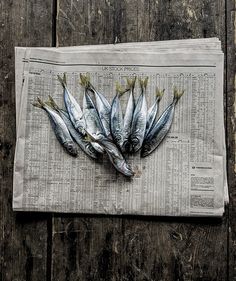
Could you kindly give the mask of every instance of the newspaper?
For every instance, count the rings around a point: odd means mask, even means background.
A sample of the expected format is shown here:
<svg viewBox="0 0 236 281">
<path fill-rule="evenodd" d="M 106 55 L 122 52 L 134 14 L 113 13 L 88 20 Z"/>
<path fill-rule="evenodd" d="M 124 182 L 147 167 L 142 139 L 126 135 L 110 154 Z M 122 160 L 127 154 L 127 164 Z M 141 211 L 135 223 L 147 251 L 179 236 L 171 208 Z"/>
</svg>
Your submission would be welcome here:
<svg viewBox="0 0 236 281">
<path fill-rule="evenodd" d="M 172 216 L 222 216 L 224 209 L 224 202 L 228 201 L 226 174 L 226 159 L 223 114 L 223 56 L 219 39 L 214 38 L 204 39 L 134 43 L 125 43 L 113 45 L 88 46 L 55 48 L 16 48 L 16 99 L 17 139 L 15 155 L 13 193 L 13 209 L 17 211 L 37 211 L 149 215 Z M 146 98 L 149 106 L 153 103 L 156 86 L 167 91 L 160 104 L 161 113 L 172 100 L 174 86 L 185 91 L 176 108 L 173 124 L 166 138 L 157 150 L 147 158 L 140 158 L 139 154 L 129 156 L 128 160 L 136 174 L 131 180 L 116 172 L 105 155 L 98 161 L 91 160 L 81 150 L 77 158 L 73 158 L 66 154 L 56 139 L 47 116 L 43 111 L 32 106 L 37 97 L 46 99 L 50 94 L 60 106 L 64 107 L 62 89 L 56 76 L 67 72 L 68 88 L 82 105 L 83 91 L 78 82 L 80 73 L 89 73 L 93 84 L 112 102 L 115 92 L 115 82 L 118 81 L 124 84 L 125 78 L 133 76 L 144 77 L 149 76 L 149 81 Z M 124 109 L 128 97 L 122 98 Z M 135 95 L 139 95 L 138 88 Z"/>
</svg>

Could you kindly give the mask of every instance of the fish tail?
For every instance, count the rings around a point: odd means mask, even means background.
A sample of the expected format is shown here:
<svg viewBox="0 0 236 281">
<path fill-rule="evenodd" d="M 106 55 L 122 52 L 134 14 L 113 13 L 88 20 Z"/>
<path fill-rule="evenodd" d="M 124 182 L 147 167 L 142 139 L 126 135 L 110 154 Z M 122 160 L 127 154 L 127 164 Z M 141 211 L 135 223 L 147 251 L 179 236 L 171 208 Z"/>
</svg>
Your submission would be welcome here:
<svg viewBox="0 0 236 281">
<path fill-rule="evenodd" d="M 173 89 L 174 93 L 174 100 L 177 102 L 184 93 L 184 90 L 181 91 L 176 88 L 178 87 L 174 87 L 174 91 Z"/>
<path fill-rule="evenodd" d="M 83 75 L 84 74 L 80 74 L 80 83 L 79 81 L 80 85 L 81 85 L 87 90 L 94 91 L 94 87 L 92 85 L 90 81 L 90 76 L 88 72 L 87 74 Z"/>
<path fill-rule="evenodd" d="M 37 97 L 37 101 L 31 104 L 34 106 L 40 108 L 44 108 L 45 104 L 39 97 Z"/>
<path fill-rule="evenodd" d="M 133 91 L 134 89 L 137 77 L 136 76 L 133 78 L 126 78 L 127 82 L 127 88 L 126 86 L 127 89 L 128 90 L 126 91 L 131 90 Z"/>
<path fill-rule="evenodd" d="M 146 89 L 149 77 L 146 77 L 143 82 L 144 86 L 145 90 Z"/>
<path fill-rule="evenodd" d="M 47 105 L 56 110 L 59 111 L 60 109 L 52 97 L 52 96 L 49 95 L 49 98 L 47 102 L 45 102 Z"/>
<path fill-rule="evenodd" d="M 160 90 L 157 86 L 156 91 L 156 96 L 160 102 L 160 100 L 161 100 L 164 94 L 165 90 L 166 89 Z"/>
<path fill-rule="evenodd" d="M 87 80 L 87 79 L 86 75 L 84 75 L 80 73 L 80 80 L 79 84 L 84 87 L 86 88 L 88 83 Z"/>
<path fill-rule="evenodd" d="M 119 96 L 122 96 L 126 91 L 127 93 L 128 89 L 123 88 L 119 82 L 116 82 L 116 91 Z"/>
<path fill-rule="evenodd" d="M 147 85 L 148 81 L 148 77 L 147 77 L 144 79 L 139 78 L 139 83 L 142 91 L 146 90 Z"/>
<path fill-rule="evenodd" d="M 62 77 L 59 75 L 57 75 L 57 77 L 63 88 L 65 88 L 67 85 L 66 77 L 66 73 L 63 73 L 63 77 Z"/>
</svg>

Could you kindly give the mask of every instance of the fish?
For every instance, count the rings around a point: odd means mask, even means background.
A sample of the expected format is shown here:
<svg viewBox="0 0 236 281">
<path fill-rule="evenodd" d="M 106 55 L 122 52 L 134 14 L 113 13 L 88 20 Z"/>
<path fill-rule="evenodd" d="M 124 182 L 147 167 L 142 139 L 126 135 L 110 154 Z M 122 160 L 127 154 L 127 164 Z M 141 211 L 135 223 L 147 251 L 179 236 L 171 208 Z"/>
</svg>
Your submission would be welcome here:
<svg viewBox="0 0 236 281">
<path fill-rule="evenodd" d="M 88 141 L 91 141 L 96 142 L 102 146 L 105 150 L 108 156 L 110 161 L 116 170 L 125 176 L 130 177 L 134 176 L 134 172 L 132 171 L 131 167 L 127 162 L 120 150 L 117 147 L 111 140 L 104 136 L 96 137 L 96 138 L 87 132 L 87 137 Z"/>
<path fill-rule="evenodd" d="M 83 100 L 83 118 L 85 122 L 85 127 L 87 131 L 89 131 L 90 134 L 95 135 L 105 134 L 104 128 L 100 119 L 98 112 L 94 103 L 92 99 L 89 95 L 87 89 L 85 88 Z M 91 142 L 91 144 L 95 149 L 97 151 L 100 153 L 104 153 L 105 152 L 103 148 L 97 143 L 95 142 Z M 84 85 L 84 81 L 82 79 L 79 83 L 83 86 Z"/>
<path fill-rule="evenodd" d="M 145 157 L 149 155 L 158 147 L 165 137 L 169 131 L 173 120 L 175 107 L 178 101 L 182 95 L 183 95 L 184 91 L 178 91 L 177 88 L 174 88 L 174 96 L 173 100 L 170 105 L 166 108 L 157 121 L 146 137 L 143 144 L 141 151 L 141 157 Z"/>
<path fill-rule="evenodd" d="M 78 130 L 80 133 L 84 134 L 84 128 L 85 126 L 83 118 L 83 114 L 82 110 L 80 106 L 76 100 L 73 96 L 68 89 L 66 81 L 66 75 L 65 72 L 62 79 L 58 74 L 58 79 L 60 82 L 64 90 L 63 93 L 64 97 L 64 101 L 66 109 L 69 115 L 71 121 L 76 130 Z"/>
<path fill-rule="evenodd" d="M 86 81 L 85 87 L 91 92 L 94 94 L 95 99 L 96 103 L 96 107 L 100 118 L 104 128 L 106 137 L 110 138 L 111 140 L 110 123 L 110 116 L 111 106 L 107 99 L 106 99 L 104 95 L 97 91 L 91 83 L 88 74 L 87 76 L 80 74 L 80 79 Z"/>
<path fill-rule="evenodd" d="M 156 98 L 153 105 L 150 107 L 147 113 L 147 120 L 145 134 L 145 138 L 149 132 L 152 128 L 155 122 L 159 107 L 159 103 L 163 95 L 165 90 L 163 89 L 161 92 L 157 87 L 156 94 Z"/>
<path fill-rule="evenodd" d="M 82 151 L 90 157 L 94 159 L 98 159 L 99 154 L 98 153 L 90 143 L 86 141 L 84 135 L 79 132 L 79 131 L 75 129 L 69 117 L 69 114 L 64 110 L 60 108 L 59 107 L 51 96 L 49 96 L 49 101 L 46 102 L 47 105 L 58 112 L 65 123 L 68 129 L 70 134 L 76 143 L 78 144 Z"/>
<path fill-rule="evenodd" d="M 131 132 L 132 123 L 134 110 L 135 109 L 134 90 L 136 80 L 136 76 L 132 79 L 127 78 L 127 90 L 130 91 L 130 94 L 126 108 L 125 114 L 124 116 L 123 135 L 123 142 L 122 149 L 121 147 L 122 152 L 127 153 L 130 151 L 131 142 L 130 138 Z"/>
<path fill-rule="evenodd" d="M 116 87 L 116 94 L 112 102 L 111 108 L 110 119 L 110 129 L 113 140 L 117 146 L 121 149 L 123 145 L 123 131 L 124 127 L 123 120 L 123 115 L 121 106 L 120 101 L 120 97 L 128 90 L 124 90 L 117 82 Z"/>
<path fill-rule="evenodd" d="M 140 79 L 139 80 L 140 85 L 141 89 L 141 93 L 137 101 L 134 112 L 133 116 L 131 134 L 130 138 L 131 142 L 131 148 L 130 152 L 136 153 L 137 152 L 141 149 L 145 134 L 146 127 L 147 113 L 147 105 L 145 96 L 148 79 L 148 77 L 147 76 L 144 80 Z"/>
<path fill-rule="evenodd" d="M 39 98 L 37 98 L 37 102 L 33 103 L 34 106 L 44 109 L 46 113 L 47 113 L 51 123 L 51 125 L 57 138 L 59 142 L 70 155 L 75 156 L 78 154 L 77 147 L 71 136 L 69 131 L 65 123 L 59 113 L 54 110 L 51 108 L 44 102 Z"/>
</svg>

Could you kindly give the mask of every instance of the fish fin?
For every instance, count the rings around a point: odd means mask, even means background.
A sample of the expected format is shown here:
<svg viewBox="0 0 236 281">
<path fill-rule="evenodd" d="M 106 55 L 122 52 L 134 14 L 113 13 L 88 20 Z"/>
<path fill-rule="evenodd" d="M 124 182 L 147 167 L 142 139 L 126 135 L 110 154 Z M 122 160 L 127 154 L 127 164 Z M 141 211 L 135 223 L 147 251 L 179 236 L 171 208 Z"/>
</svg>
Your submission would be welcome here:
<svg viewBox="0 0 236 281">
<path fill-rule="evenodd" d="M 88 142 L 97 142 L 96 138 L 95 138 L 85 129 L 84 128 L 85 132 L 85 136 L 84 139 Z"/>
<path fill-rule="evenodd" d="M 160 102 L 160 100 L 161 100 L 164 94 L 165 90 L 166 89 L 160 90 L 157 86 L 156 91 L 156 96 Z"/>
<path fill-rule="evenodd" d="M 178 87 L 174 87 L 173 92 L 174 90 L 174 100 L 178 101 L 183 94 L 184 94 L 184 90 L 181 91 L 176 88 Z"/>
<path fill-rule="evenodd" d="M 57 77 L 63 88 L 65 88 L 67 85 L 66 79 L 66 75 L 64 72 L 63 77 L 59 76 L 61 75 L 57 75 Z"/>
<path fill-rule="evenodd" d="M 127 90 L 132 90 L 133 92 L 134 89 L 137 77 L 136 76 L 133 78 L 126 78 L 127 82 L 127 88 L 126 86 Z"/>
<path fill-rule="evenodd" d="M 40 108 L 44 108 L 45 104 L 38 96 L 37 98 L 37 102 L 32 103 L 33 106 Z"/>
</svg>

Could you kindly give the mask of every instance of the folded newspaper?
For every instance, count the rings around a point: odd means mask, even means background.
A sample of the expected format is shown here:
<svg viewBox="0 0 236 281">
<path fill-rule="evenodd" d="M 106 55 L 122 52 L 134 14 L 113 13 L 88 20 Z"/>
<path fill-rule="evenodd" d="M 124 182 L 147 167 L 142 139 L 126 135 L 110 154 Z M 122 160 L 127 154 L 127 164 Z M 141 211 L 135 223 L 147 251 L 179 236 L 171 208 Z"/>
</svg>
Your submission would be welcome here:
<svg viewBox="0 0 236 281">
<path fill-rule="evenodd" d="M 216 37 L 206 39 L 197 39 L 100 45 L 52 48 L 33 48 L 15 47 L 16 97 L 16 118 L 17 136 L 14 165 L 13 200 L 13 210 L 18 211 L 34 211 L 109 214 L 125 214 L 171 216 L 223 216 L 224 206 L 228 201 L 228 192 L 226 176 L 226 156 L 223 108 L 223 55 L 220 42 Z M 57 140 L 46 114 L 32 105 L 38 97 L 45 101 L 50 94 L 60 107 L 64 108 L 63 91 L 57 77 L 67 73 L 67 85 L 75 99 L 83 105 L 83 89 L 79 84 L 80 74 L 89 74 L 92 83 L 111 103 L 114 97 L 116 80 L 123 84 L 126 78 L 135 77 L 149 77 L 146 96 L 148 108 L 154 103 L 156 88 L 165 89 L 165 93 L 160 103 L 159 114 L 163 112 L 173 98 L 173 88 L 176 87 L 184 92 L 176 107 L 171 129 L 156 151 L 143 159 L 139 153 L 128 156 L 128 160 L 134 172 L 134 177 L 128 178 L 117 172 L 110 163 L 108 157 L 102 156 L 96 161 L 87 157 L 80 149 L 77 157 L 72 157 L 65 152 Z M 122 100 L 123 111 L 127 104 L 128 95 L 123 95 Z M 135 91 L 136 102 L 139 95 L 138 87 Z"/>
</svg>

